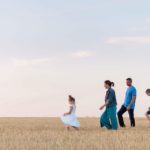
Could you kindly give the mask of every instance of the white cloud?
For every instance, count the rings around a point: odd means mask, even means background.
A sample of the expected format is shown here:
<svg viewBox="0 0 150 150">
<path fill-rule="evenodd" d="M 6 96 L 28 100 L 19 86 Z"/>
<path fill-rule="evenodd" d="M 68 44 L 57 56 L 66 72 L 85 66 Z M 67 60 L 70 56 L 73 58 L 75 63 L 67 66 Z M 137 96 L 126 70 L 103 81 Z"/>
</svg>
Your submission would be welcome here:
<svg viewBox="0 0 150 150">
<path fill-rule="evenodd" d="M 75 57 L 80 58 L 85 58 L 92 57 L 94 54 L 90 51 L 79 51 L 75 53 L 73 53 L 74 58 Z"/>
<path fill-rule="evenodd" d="M 55 61 L 57 59 L 55 58 L 46 58 L 32 59 L 19 59 L 13 58 L 12 61 L 15 66 L 30 66 L 43 64 Z"/>
<path fill-rule="evenodd" d="M 107 43 L 110 44 L 116 45 L 129 44 L 135 44 L 146 45 L 150 44 L 150 36 L 142 37 L 136 37 L 132 36 L 134 37 L 130 36 L 132 37 L 112 37 L 107 40 Z"/>
</svg>

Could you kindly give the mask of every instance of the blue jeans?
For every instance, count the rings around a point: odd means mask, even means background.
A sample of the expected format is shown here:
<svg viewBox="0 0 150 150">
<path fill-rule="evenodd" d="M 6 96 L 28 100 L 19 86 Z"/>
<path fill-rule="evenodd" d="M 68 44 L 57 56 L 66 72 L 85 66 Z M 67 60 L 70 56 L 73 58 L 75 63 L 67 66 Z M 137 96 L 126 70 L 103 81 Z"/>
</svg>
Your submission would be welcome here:
<svg viewBox="0 0 150 150">
<path fill-rule="evenodd" d="M 117 114 L 117 110 L 116 106 L 112 106 L 114 107 L 110 107 L 106 108 L 106 109 L 102 115 L 100 119 L 100 123 L 101 127 L 107 127 L 105 128 L 110 129 L 117 130 L 118 128 Z"/>
</svg>

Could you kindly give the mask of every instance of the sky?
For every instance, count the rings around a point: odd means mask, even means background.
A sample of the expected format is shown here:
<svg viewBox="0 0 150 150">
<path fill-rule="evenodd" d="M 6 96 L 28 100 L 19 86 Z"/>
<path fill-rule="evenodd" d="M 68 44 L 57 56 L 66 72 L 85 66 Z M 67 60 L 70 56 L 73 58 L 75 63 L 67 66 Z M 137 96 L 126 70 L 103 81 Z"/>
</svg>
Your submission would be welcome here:
<svg viewBox="0 0 150 150">
<path fill-rule="evenodd" d="M 142 117 L 145 113 L 150 105 L 150 98 L 145 95 L 145 90 L 150 87 L 150 63 L 149 59 L 150 53 L 150 1 L 146 0 L 140 1 L 132 0 L 110 0 L 106 1 L 100 0 L 78 0 L 74 1 L 68 0 L 15 0 L 0 0 L 0 117 L 51 117 L 60 116 L 68 110 L 68 95 L 72 95 L 76 98 L 77 108 L 77 115 L 81 117 L 99 117 L 103 113 L 99 111 L 99 107 L 104 103 L 104 98 L 106 90 L 104 88 L 104 81 L 108 79 L 116 83 L 114 88 L 116 92 L 119 109 L 123 103 L 127 87 L 125 79 L 129 77 L 133 78 L 133 84 L 137 89 L 138 93 L 135 112 L 136 117 Z"/>
</svg>

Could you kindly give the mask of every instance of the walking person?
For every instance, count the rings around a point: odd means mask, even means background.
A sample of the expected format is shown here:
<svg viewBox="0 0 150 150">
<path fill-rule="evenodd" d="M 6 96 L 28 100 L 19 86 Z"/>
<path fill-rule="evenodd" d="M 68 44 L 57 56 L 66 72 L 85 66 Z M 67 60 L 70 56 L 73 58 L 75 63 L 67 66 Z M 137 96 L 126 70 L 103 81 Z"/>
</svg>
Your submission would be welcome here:
<svg viewBox="0 0 150 150">
<path fill-rule="evenodd" d="M 114 84 L 114 83 L 108 80 L 107 79 L 104 83 L 104 86 L 107 90 L 105 98 L 105 104 L 100 107 L 100 110 L 103 110 L 105 106 L 106 108 L 100 119 L 100 126 L 102 127 L 106 127 L 108 129 L 112 130 L 116 130 L 118 129 L 117 114 L 117 110 L 116 112 L 117 108 L 116 106 L 117 104 L 116 95 L 114 89 L 110 88 L 115 85 Z"/>
<path fill-rule="evenodd" d="M 126 81 L 126 85 L 127 83 L 128 88 L 126 92 L 124 103 L 118 113 L 118 118 L 120 126 L 121 127 L 125 127 L 124 121 L 123 118 L 123 114 L 127 111 L 128 111 L 131 125 L 131 127 L 135 127 L 135 122 L 134 113 L 136 100 L 137 94 L 136 88 L 132 85 L 132 80 L 131 78 L 127 78 Z"/>
</svg>

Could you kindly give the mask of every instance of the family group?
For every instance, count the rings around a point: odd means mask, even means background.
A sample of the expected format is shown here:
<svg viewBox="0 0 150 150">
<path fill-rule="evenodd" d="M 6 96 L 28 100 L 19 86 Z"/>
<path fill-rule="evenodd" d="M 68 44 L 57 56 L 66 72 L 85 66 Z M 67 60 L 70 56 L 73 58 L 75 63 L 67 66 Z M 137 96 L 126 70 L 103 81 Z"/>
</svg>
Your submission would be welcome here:
<svg viewBox="0 0 150 150">
<path fill-rule="evenodd" d="M 126 112 L 128 112 L 130 121 L 131 127 L 135 127 L 135 120 L 134 113 L 137 96 L 137 91 L 135 87 L 133 86 L 133 82 L 131 78 L 127 78 L 126 81 L 127 87 L 128 87 L 126 92 L 124 102 L 119 111 L 117 113 L 117 102 L 115 90 L 113 89 L 114 85 L 114 83 L 108 80 L 107 79 L 104 83 L 104 87 L 105 87 L 107 91 L 106 90 L 105 103 L 98 109 L 103 110 L 105 107 L 105 110 L 100 118 L 100 127 L 104 127 L 110 130 L 118 130 L 118 121 L 121 128 L 127 127 L 126 126 L 124 122 L 123 115 Z M 76 116 L 76 102 L 75 98 L 70 95 L 69 96 L 68 100 L 69 104 L 69 111 L 63 114 L 63 115 L 61 118 L 62 121 L 66 127 L 67 130 L 69 130 L 71 126 L 72 127 L 77 130 L 79 130 L 80 126 L 80 122 L 78 120 Z M 146 118 L 150 121 L 150 106 L 145 114 Z M 150 96 L 150 89 L 147 89 L 146 92 L 147 95 Z"/>
</svg>

